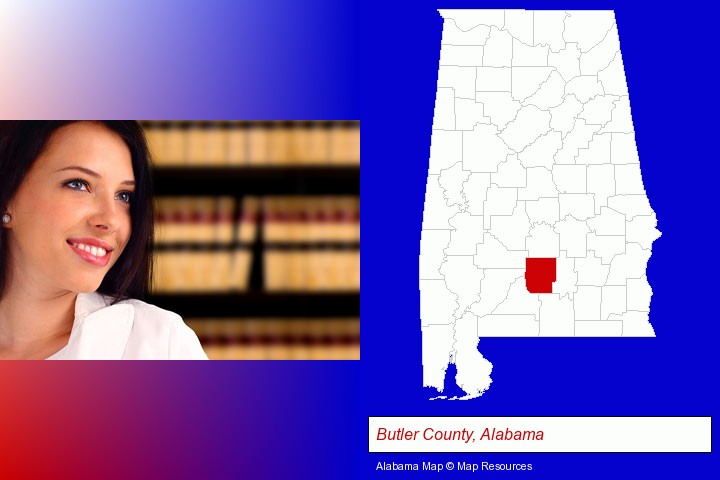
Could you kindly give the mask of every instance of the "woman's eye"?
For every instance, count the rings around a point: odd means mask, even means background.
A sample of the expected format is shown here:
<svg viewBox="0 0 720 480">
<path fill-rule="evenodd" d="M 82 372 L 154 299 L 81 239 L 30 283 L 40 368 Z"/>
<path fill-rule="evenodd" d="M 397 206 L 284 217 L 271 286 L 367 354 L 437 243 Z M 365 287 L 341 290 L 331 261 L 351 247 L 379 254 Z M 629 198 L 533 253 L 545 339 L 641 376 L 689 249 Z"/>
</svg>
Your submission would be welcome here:
<svg viewBox="0 0 720 480">
<path fill-rule="evenodd" d="M 87 182 L 84 181 L 79 179 L 72 179 L 74 180 L 66 181 L 64 185 L 74 190 L 83 191 L 87 191 L 89 190 Z"/>
<path fill-rule="evenodd" d="M 130 192 L 119 192 L 116 198 L 125 203 L 130 204 L 132 200 L 132 193 Z"/>
</svg>

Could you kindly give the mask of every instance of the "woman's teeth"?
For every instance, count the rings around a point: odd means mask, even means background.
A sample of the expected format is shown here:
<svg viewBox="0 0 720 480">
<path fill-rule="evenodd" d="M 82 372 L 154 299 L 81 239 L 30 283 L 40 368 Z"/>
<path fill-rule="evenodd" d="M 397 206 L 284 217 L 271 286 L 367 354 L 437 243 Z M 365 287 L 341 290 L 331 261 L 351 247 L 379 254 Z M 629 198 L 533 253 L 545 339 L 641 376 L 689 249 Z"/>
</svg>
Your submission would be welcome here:
<svg viewBox="0 0 720 480">
<path fill-rule="evenodd" d="M 80 243 L 72 243 L 73 246 L 90 254 L 94 256 L 100 257 L 104 257 L 108 252 L 104 249 L 105 248 L 92 246 Z"/>
</svg>

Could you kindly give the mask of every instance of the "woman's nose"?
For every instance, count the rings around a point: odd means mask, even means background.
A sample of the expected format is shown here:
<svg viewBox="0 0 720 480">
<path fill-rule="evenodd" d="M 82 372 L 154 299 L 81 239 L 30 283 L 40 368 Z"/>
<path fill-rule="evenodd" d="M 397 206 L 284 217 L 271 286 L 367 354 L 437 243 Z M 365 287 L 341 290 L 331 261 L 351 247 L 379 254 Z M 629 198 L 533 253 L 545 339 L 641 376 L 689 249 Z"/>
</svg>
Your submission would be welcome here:
<svg viewBox="0 0 720 480">
<path fill-rule="evenodd" d="M 94 227 L 103 230 L 111 232 L 118 230 L 121 221 L 119 207 L 114 197 L 98 196 L 95 203 L 93 212 L 89 219 L 90 224 Z"/>
</svg>

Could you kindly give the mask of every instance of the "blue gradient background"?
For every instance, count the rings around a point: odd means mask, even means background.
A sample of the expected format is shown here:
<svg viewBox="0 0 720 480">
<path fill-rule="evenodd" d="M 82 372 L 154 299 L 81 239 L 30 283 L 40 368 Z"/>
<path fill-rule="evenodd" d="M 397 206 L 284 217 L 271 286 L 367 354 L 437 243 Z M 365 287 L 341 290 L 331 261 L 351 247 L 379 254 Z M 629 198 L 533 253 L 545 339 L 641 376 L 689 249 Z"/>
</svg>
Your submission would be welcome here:
<svg viewBox="0 0 720 480">
<path fill-rule="evenodd" d="M 3 118 L 86 118 L 101 117 L 151 119 L 306 119 L 357 118 L 359 104 L 359 24 L 356 20 L 354 2 L 292 2 L 276 0 L 229 2 L 225 1 L 115 0 L 99 2 L 90 0 L 48 1 L 3 0 L 0 4 L 0 58 L 3 62 L 0 80 L 0 111 Z"/>
<path fill-rule="evenodd" d="M 718 170 L 715 138 L 716 82 L 710 71 L 715 57 L 717 9 L 687 2 L 671 8 L 640 7 L 639 2 L 412 2 L 297 2 L 139 1 L 0 1 L 0 118 L 274 119 L 361 119 L 363 140 L 362 200 L 363 218 L 362 360 L 353 362 L 0 362 L 0 478 L 427 478 L 422 473 L 376 472 L 377 461 L 453 461 L 533 463 L 534 472 L 499 475 L 541 478 L 593 478 L 712 477 L 718 468 L 717 455 L 368 455 L 367 450 L 367 415 L 714 415 L 717 411 L 717 329 L 714 232 Z M 418 255 L 442 24 L 436 8 L 615 8 L 644 178 L 663 235 L 654 248 L 648 271 L 654 291 L 651 318 L 658 334 L 657 339 L 483 339 L 479 348 L 494 364 L 492 389 L 473 402 L 428 402 L 431 393 L 422 389 L 419 318 Z M 454 394 L 450 370 L 447 393 Z"/>
</svg>

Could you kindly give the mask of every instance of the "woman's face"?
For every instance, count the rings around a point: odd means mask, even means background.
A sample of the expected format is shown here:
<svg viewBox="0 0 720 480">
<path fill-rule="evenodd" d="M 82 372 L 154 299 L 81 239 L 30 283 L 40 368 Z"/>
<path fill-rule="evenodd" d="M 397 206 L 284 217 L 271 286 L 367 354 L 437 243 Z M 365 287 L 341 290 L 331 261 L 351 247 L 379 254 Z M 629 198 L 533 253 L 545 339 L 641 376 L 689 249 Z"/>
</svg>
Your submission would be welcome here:
<svg viewBox="0 0 720 480">
<path fill-rule="evenodd" d="M 53 294 L 68 292 L 92 292 L 98 288 L 104 277 L 123 252 L 131 233 L 130 203 L 134 189 L 134 177 L 129 149 L 119 136 L 102 125 L 85 122 L 78 122 L 59 128 L 51 137 L 41 155 L 37 158 L 8 207 L 11 218 L 9 225 L 9 251 L 12 264 L 12 281 L 28 287 Z"/>
</svg>

